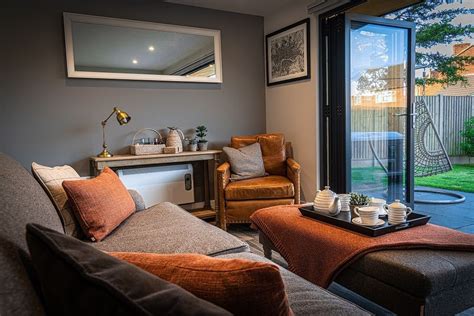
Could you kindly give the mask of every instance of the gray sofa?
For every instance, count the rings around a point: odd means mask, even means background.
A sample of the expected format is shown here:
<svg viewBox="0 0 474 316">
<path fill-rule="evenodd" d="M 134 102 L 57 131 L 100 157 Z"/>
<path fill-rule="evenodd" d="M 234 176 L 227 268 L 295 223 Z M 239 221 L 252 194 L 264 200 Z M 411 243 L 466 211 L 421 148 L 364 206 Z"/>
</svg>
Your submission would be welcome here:
<svg viewBox="0 0 474 316">
<path fill-rule="evenodd" d="M 39 184 L 20 164 L 1 153 L 0 155 L 0 315 L 45 315 L 44 309 L 27 273 L 28 268 L 23 262 L 22 257 L 28 254 L 25 238 L 25 224 L 30 223 L 37 223 L 60 232 L 64 232 L 60 219 L 53 205 Z M 138 211 L 101 242 L 91 244 L 99 249 L 106 251 L 127 251 L 169 253 L 178 253 L 191 252 L 226 258 L 245 258 L 250 260 L 269 261 L 249 252 L 248 245 L 231 235 L 213 226 L 198 219 L 179 207 L 170 203 L 161 203 L 149 209 Z M 295 315 L 368 315 L 366 311 L 308 282 L 283 268 L 279 268 L 285 284 L 290 304 Z"/>
</svg>

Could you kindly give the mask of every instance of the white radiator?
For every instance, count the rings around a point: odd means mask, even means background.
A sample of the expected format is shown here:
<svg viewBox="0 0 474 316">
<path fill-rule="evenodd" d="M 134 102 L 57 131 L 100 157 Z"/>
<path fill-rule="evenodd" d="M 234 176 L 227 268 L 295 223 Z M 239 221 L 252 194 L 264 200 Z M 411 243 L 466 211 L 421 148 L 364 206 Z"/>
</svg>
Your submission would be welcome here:
<svg viewBox="0 0 474 316">
<path fill-rule="evenodd" d="M 194 203 L 193 176 L 193 169 L 191 164 L 182 164 L 180 165 L 157 166 L 125 169 L 121 169 L 117 170 L 117 174 L 127 188 L 137 190 L 143 197 L 147 208 L 158 203 L 167 201 L 177 204 L 181 204 Z"/>
</svg>

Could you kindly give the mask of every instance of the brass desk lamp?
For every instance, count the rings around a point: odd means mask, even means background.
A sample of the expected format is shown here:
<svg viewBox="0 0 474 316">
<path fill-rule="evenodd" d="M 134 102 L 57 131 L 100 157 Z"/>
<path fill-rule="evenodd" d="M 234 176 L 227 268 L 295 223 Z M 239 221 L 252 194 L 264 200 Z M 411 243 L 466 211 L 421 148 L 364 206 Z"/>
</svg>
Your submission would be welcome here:
<svg viewBox="0 0 474 316">
<path fill-rule="evenodd" d="M 105 133 L 105 129 L 107 121 L 115 114 L 116 114 L 116 118 L 118 122 L 120 125 L 124 125 L 128 123 L 130 121 L 131 117 L 125 112 L 120 110 L 116 107 L 114 107 L 112 113 L 103 121 L 101 123 L 103 131 L 103 146 L 102 144 L 103 149 L 101 153 L 97 155 L 97 157 L 104 158 L 109 158 L 113 156 L 107 149 L 106 138 Z"/>
</svg>

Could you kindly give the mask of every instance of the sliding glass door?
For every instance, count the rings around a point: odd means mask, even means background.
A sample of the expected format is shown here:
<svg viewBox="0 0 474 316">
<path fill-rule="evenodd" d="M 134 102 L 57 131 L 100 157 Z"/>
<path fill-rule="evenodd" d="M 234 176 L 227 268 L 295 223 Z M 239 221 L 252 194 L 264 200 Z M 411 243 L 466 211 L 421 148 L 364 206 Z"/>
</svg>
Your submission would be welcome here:
<svg viewBox="0 0 474 316">
<path fill-rule="evenodd" d="M 398 199 L 413 204 L 413 146 L 412 133 L 414 118 L 412 111 L 414 75 L 414 33 L 413 24 L 362 15 L 342 14 L 330 18 L 322 22 L 323 66 L 322 72 L 323 84 L 321 133 L 322 137 L 323 184 L 327 183 L 340 192 L 358 192 L 392 201 Z"/>
</svg>

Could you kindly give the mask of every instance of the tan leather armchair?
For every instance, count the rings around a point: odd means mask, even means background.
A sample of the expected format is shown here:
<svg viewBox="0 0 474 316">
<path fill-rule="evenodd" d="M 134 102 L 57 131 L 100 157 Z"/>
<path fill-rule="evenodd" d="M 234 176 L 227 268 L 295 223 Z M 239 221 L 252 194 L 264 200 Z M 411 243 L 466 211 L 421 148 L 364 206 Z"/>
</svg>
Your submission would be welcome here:
<svg viewBox="0 0 474 316">
<path fill-rule="evenodd" d="M 239 148 L 252 144 L 256 142 L 260 143 L 264 162 L 265 171 L 270 175 L 263 177 L 230 182 L 231 170 L 231 165 L 227 162 L 220 165 L 217 170 L 217 180 L 219 207 L 217 219 L 218 225 L 226 231 L 227 225 L 234 223 L 250 223 L 250 215 L 258 209 L 277 205 L 300 204 L 300 166 L 293 158 L 291 143 L 286 143 L 283 134 L 260 134 L 249 136 L 238 136 L 232 137 L 230 146 L 234 148 Z"/>
</svg>

